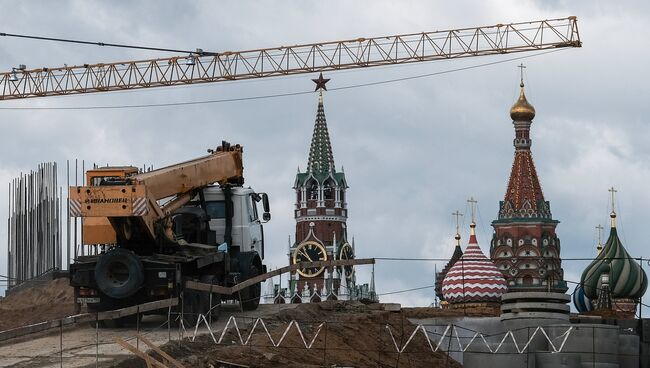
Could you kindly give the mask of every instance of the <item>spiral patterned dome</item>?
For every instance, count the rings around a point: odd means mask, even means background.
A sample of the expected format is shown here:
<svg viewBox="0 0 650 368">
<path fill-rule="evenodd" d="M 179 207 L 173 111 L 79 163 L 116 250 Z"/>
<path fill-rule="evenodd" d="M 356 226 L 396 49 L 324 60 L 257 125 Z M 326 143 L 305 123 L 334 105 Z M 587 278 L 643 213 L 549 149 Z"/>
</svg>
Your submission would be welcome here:
<svg viewBox="0 0 650 368">
<path fill-rule="evenodd" d="M 628 253 L 624 247 L 617 234 L 616 223 L 616 215 L 613 211 L 610 216 L 611 218 L 611 229 L 609 237 L 603 249 L 596 258 L 583 272 L 581 279 L 581 283 L 584 289 L 584 293 L 587 298 L 594 300 L 598 297 L 598 291 L 601 287 L 601 274 L 609 272 L 609 284 L 612 299 L 636 299 L 641 297 L 646 291 L 648 284 L 648 280 L 647 276 L 641 267 Z"/>
<path fill-rule="evenodd" d="M 448 271 L 443 281 L 442 292 L 446 301 L 452 304 L 474 302 L 478 303 L 487 302 L 501 302 L 501 297 L 507 290 L 507 285 L 502 273 L 497 268 L 493 262 L 485 256 L 478 245 L 474 230 L 476 225 L 472 222 L 470 226 L 471 230 L 469 242 L 463 254 Z"/>
<path fill-rule="evenodd" d="M 576 308 L 579 313 L 584 313 L 592 311 L 594 308 L 592 302 L 585 294 L 582 285 L 577 285 L 573 294 L 573 302 Z"/>
</svg>

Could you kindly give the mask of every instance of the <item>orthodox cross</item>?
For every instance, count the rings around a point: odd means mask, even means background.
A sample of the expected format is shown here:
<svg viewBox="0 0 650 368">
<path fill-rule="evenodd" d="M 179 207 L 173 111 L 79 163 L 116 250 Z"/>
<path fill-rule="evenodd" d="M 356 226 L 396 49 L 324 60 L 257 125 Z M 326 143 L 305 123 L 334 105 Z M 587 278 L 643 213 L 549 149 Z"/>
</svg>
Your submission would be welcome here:
<svg viewBox="0 0 650 368">
<path fill-rule="evenodd" d="M 471 221 L 474 222 L 475 222 L 475 213 L 477 201 L 472 197 L 470 197 L 467 201 L 470 206 L 471 212 Z"/>
<path fill-rule="evenodd" d="M 597 249 L 598 253 L 600 253 L 603 247 L 602 248 L 601 239 L 601 235 L 602 231 L 604 228 L 600 224 L 594 228 L 598 229 L 597 230 L 598 236 L 598 240 Z"/>
<path fill-rule="evenodd" d="M 522 63 L 518 66 L 516 67 L 520 68 L 520 83 L 523 87 L 524 82 L 523 81 L 523 76 L 524 68 L 526 68 L 526 66 Z"/>
<path fill-rule="evenodd" d="M 464 215 L 457 210 L 455 211 L 457 212 L 451 213 L 453 214 L 451 215 L 456 217 L 456 233 L 459 234 L 459 219 Z"/>
<path fill-rule="evenodd" d="M 616 212 L 615 211 L 615 192 L 616 194 L 617 190 L 615 190 L 613 186 L 607 190 L 611 193 L 612 201 L 612 213 Z"/>
</svg>

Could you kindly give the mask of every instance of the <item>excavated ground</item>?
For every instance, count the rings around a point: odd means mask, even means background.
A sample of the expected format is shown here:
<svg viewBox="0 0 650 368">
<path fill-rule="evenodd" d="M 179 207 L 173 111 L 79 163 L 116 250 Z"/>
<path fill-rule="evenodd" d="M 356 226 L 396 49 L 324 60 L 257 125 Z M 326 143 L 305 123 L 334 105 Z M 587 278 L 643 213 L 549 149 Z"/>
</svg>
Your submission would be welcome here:
<svg viewBox="0 0 650 368">
<path fill-rule="evenodd" d="M 320 330 L 310 349 L 306 349 L 297 328 L 289 329 L 281 345 L 275 348 L 262 328 L 258 326 L 248 345 L 242 346 L 235 330 L 229 329 L 221 345 L 216 345 L 208 334 L 199 335 L 195 341 L 172 341 L 163 345 L 163 349 L 189 367 L 228 367 L 227 362 L 253 367 L 310 367 L 329 366 L 366 367 L 461 367 L 458 363 L 440 352 L 432 352 L 424 335 L 418 332 L 403 353 L 399 354 L 386 326 L 390 327 L 398 346 L 402 347 L 416 327 L 407 320 L 411 318 L 448 317 L 465 315 L 484 316 L 493 315 L 494 311 L 489 308 L 476 308 L 469 310 L 443 310 L 436 308 L 405 308 L 398 312 L 383 311 L 380 303 L 367 305 L 357 302 L 338 302 L 334 301 L 315 304 L 291 305 L 272 313 L 261 313 L 267 309 L 241 314 L 237 321 L 245 340 L 255 318 L 262 315 L 273 341 L 278 341 L 291 321 L 298 321 L 305 340 L 309 343 L 322 322 L 327 322 Z M 73 292 L 66 278 L 43 282 L 36 286 L 13 293 L 0 301 L 0 331 L 35 323 L 64 317 L 74 313 Z M 124 355 L 99 354 L 103 363 L 99 365 L 121 368 L 146 367 L 144 361 L 136 357 L 124 359 Z M 213 326 L 217 339 L 231 312 L 227 313 Z M 76 329 L 65 333 L 66 348 L 71 346 Z M 134 332 L 124 328 L 120 335 L 131 336 Z M 50 354 L 34 348 L 33 355 Z"/>
<path fill-rule="evenodd" d="M 49 281 L 44 281 L 31 287 L 9 294 L 6 298 L 0 299 L 0 331 L 6 330 L 26 325 L 61 318 L 70 315 L 74 313 L 74 298 L 73 289 L 69 284 L 68 278 L 60 278 Z"/>
<path fill-rule="evenodd" d="M 278 341 L 292 319 L 298 321 L 308 344 L 315 334 L 320 323 L 327 321 L 327 325 L 322 327 L 311 348 L 307 350 L 297 329 L 290 329 L 281 345 L 275 348 L 259 325 L 249 344 L 243 347 L 235 330 L 228 330 L 221 345 L 216 345 L 208 334 L 198 337 L 193 343 L 187 341 L 180 344 L 176 341 L 165 344 L 162 349 L 189 367 L 230 367 L 229 363 L 252 367 L 320 367 L 324 366 L 369 367 L 461 367 L 458 363 L 443 353 L 432 352 L 423 334 L 418 333 L 402 354 L 398 354 L 386 327 L 388 324 L 399 347 L 404 344 L 415 328 L 407 319 L 406 313 L 383 311 L 380 304 L 365 305 L 357 302 L 341 302 L 332 301 L 315 304 L 304 304 L 292 309 L 286 309 L 264 320 L 273 339 Z M 119 368 L 147 367 L 140 358 L 133 358 L 113 366 Z M 248 335 L 252 320 L 238 320 L 244 340 Z"/>
</svg>

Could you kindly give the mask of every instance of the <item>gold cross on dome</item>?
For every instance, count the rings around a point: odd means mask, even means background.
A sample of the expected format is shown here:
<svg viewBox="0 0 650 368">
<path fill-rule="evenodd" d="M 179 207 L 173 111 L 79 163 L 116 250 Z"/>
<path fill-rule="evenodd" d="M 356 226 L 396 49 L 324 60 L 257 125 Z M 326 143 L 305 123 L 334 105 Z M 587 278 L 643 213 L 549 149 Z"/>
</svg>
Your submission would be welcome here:
<svg viewBox="0 0 650 368">
<path fill-rule="evenodd" d="M 457 210 L 455 211 L 457 212 L 451 213 L 453 214 L 451 215 L 456 217 L 456 232 L 459 233 L 459 219 L 464 215 Z"/>
<path fill-rule="evenodd" d="M 597 254 L 600 254 L 601 250 L 602 252 L 603 247 L 601 243 L 601 233 L 604 228 L 600 224 L 594 228 L 598 229 L 597 230 L 598 234 L 598 243 L 596 249 L 597 247 Z"/>
<path fill-rule="evenodd" d="M 598 244 L 602 243 L 601 242 L 601 238 L 602 230 L 605 228 L 599 224 L 599 225 L 595 227 L 597 229 L 598 235 Z"/>
<path fill-rule="evenodd" d="M 516 67 L 520 68 L 520 82 L 523 86 L 523 76 L 524 68 L 526 68 L 526 66 L 522 63 Z"/>
</svg>

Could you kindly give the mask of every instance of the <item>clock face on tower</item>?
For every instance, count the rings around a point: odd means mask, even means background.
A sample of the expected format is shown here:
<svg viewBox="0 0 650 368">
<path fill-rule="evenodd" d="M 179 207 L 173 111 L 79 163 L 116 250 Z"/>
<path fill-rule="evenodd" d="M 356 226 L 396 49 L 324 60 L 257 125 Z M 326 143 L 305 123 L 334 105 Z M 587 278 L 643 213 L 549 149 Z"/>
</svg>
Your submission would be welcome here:
<svg viewBox="0 0 650 368">
<path fill-rule="evenodd" d="M 346 243 L 341 246 L 339 253 L 339 259 L 344 260 L 349 260 L 354 259 L 354 251 L 352 247 L 349 243 L 346 242 Z M 352 276 L 354 271 L 352 264 L 348 266 L 343 266 L 342 268 L 345 273 L 345 277 L 349 280 Z"/>
<path fill-rule="evenodd" d="M 306 241 L 297 246 L 293 253 L 292 260 L 293 264 L 304 262 L 327 261 L 327 252 L 323 245 L 314 241 Z M 297 270 L 298 274 L 305 278 L 314 277 L 319 275 L 324 271 L 325 267 L 309 267 L 307 268 L 302 268 Z"/>
</svg>

